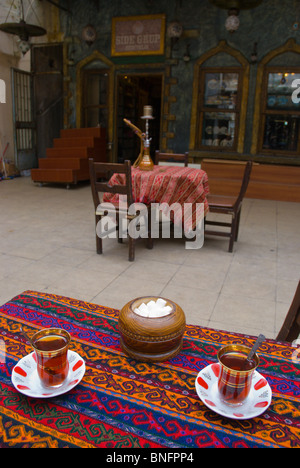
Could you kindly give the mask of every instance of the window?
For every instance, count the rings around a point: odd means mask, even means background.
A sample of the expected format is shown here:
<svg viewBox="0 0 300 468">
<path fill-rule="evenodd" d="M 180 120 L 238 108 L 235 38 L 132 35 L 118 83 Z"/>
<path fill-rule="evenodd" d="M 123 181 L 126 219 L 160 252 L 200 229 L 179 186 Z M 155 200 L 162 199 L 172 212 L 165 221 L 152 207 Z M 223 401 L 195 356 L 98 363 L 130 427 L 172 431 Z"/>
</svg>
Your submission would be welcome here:
<svg viewBox="0 0 300 468">
<path fill-rule="evenodd" d="M 240 109 L 241 70 L 237 68 L 214 68 L 210 69 L 202 69 L 200 76 L 200 89 L 198 115 L 198 147 L 213 150 L 227 150 L 236 151 Z"/>
<path fill-rule="evenodd" d="M 274 154 L 291 154 L 299 152 L 300 146 L 299 136 L 300 124 L 300 105 L 297 91 L 300 81 L 300 68 L 296 69 L 276 69 L 268 70 L 265 77 L 262 107 L 262 122 L 260 138 L 261 151 Z M 299 79 L 298 83 L 294 81 Z"/>
</svg>

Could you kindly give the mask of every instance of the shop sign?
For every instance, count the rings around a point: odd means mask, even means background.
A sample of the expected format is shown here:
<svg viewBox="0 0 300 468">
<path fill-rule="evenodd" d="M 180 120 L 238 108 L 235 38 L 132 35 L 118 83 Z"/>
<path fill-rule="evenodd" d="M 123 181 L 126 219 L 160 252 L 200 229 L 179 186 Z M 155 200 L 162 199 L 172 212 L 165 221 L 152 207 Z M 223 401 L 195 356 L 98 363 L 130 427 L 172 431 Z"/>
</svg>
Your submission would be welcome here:
<svg viewBox="0 0 300 468">
<path fill-rule="evenodd" d="M 165 15 L 154 15 L 127 17 L 116 17 L 112 19 L 112 56 L 145 55 L 156 55 L 164 53 L 165 21 Z"/>
</svg>

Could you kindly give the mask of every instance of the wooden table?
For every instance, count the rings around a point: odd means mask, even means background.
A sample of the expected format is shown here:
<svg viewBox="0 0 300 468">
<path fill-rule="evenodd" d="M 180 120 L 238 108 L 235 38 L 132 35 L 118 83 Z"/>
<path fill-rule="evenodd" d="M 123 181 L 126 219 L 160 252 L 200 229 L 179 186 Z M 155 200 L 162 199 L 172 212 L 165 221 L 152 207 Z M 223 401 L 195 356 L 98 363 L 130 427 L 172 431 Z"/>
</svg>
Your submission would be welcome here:
<svg viewBox="0 0 300 468">
<path fill-rule="evenodd" d="M 181 225 L 183 217 L 184 209 L 184 204 L 191 204 L 191 211 L 185 217 L 185 226 L 187 231 L 195 228 L 195 220 L 202 219 L 208 213 L 208 203 L 205 196 L 209 193 L 208 178 L 206 172 L 202 170 L 189 167 L 179 166 L 162 166 L 156 165 L 152 171 L 144 171 L 137 168 L 132 168 L 132 182 L 133 200 L 147 205 L 151 203 L 161 204 L 161 209 L 165 214 L 169 214 L 168 207 L 175 208 L 170 213 L 174 225 Z M 111 179 L 111 185 L 124 183 L 124 176 L 119 174 L 114 174 Z M 118 200 L 118 195 L 105 193 L 103 201 L 116 203 Z"/>
<path fill-rule="evenodd" d="M 199 372 L 217 361 L 216 355 L 219 348 L 227 343 L 241 343 L 250 346 L 254 343 L 255 337 L 195 326 L 187 324 L 182 352 L 171 360 L 155 364 L 136 361 L 124 355 L 120 347 L 118 327 L 118 310 L 61 296 L 31 291 L 26 291 L 0 307 L 0 402 L 0 448 L 47 447 L 100 447 L 113 450 L 118 449 L 149 448 L 154 454 L 161 449 L 197 455 L 196 447 L 300 447 L 300 379 L 299 354 L 289 344 L 268 340 L 262 345 L 258 370 L 273 390 L 271 405 L 258 416 L 247 420 L 232 419 L 219 415 L 200 400 L 195 389 L 195 380 Z M 32 351 L 19 330 L 20 324 L 30 334 L 41 328 L 61 327 L 69 331 L 72 337 L 71 351 L 78 353 L 85 362 L 86 370 L 82 381 L 66 394 L 51 398 L 29 397 L 16 390 L 11 381 L 12 370 L 19 360 Z M 128 454 L 138 454 L 138 451 L 127 451 Z M 149 451 L 142 456 L 148 457 Z"/>
</svg>

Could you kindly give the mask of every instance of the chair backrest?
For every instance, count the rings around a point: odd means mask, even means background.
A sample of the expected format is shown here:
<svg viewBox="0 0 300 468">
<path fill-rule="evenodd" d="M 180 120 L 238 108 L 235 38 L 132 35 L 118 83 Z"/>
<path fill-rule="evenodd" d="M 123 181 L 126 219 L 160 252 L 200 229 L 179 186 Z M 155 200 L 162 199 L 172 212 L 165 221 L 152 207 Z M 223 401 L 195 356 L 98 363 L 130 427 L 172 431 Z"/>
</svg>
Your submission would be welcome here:
<svg viewBox="0 0 300 468">
<path fill-rule="evenodd" d="M 184 166 L 188 166 L 188 157 L 189 153 L 188 152 L 182 153 L 161 153 L 158 149 L 155 153 L 155 164 L 158 165 L 160 161 L 171 162 L 177 162 L 184 163 Z"/>
<path fill-rule="evenodd" d="M 245 195 L 250 179 L 253 163 L 252 161 L 248 161 L 245 166 L 242 182 L 239 194 L 237 198 L 236 205 L 239 205 L 242 201 Z"/>
<path fill-rule="evenodd" d="M 132 190 L 131 167 L 131 162 L 127 160 L 122 164 L 118 163 L 110 163 L 96 162 L 91 158 L 89 158 L 89 169 L 92 194 L 95 207 L 96 209 L 100 203 L 100 198 L 99 193 L 109 192 L 110 193 L 126 195 L 128 206 L 132 205 Z M 124 183 L 111 185 L 111 180 L 112 174 L 124 174 Z"/>
<path fill-rule="evenodd" d="M 294 297 L 287 314 L 283 324 L 277 336 L 277 341 L 286 341 L 291 342 L 298 338 L 300 334 L 300 281 L 299 281 Z"/>
</svg>

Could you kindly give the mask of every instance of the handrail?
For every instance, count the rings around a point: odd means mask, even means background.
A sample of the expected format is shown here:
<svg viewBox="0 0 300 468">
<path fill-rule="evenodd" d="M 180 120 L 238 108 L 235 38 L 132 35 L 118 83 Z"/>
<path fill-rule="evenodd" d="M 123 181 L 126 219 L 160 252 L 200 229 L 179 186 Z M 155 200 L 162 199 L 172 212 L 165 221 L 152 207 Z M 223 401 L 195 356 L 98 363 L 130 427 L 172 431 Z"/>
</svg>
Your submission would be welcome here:
<svg viewBox="0 0 300 468">
<path fill-rule="evenodd" d="M 60 97 L 50 104 L 47 108 L 36 113 L 36 115 L 40 117 L 40 116 L 44 116 L 45 114 L 49 112 L 49 110 L 53 108 L 59 101 L 63 100 L 63 96 L 60 96 Z"/>
</svg>

